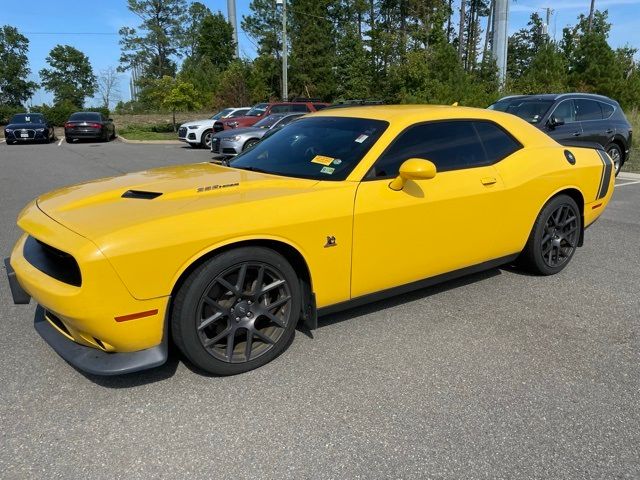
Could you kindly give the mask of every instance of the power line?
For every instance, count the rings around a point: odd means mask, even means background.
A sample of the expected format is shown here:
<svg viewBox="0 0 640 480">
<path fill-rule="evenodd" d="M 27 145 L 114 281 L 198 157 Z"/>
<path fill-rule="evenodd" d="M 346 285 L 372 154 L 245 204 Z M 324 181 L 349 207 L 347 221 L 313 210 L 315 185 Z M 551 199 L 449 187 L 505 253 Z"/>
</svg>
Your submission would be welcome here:
<svg viewBox="0 0 640 480">
<path fill-rule="evenodd" d="M 115 32 L 58 32 L 24 32 L 25 35 L 120 35 L 119 33 Z"/>
</svg>

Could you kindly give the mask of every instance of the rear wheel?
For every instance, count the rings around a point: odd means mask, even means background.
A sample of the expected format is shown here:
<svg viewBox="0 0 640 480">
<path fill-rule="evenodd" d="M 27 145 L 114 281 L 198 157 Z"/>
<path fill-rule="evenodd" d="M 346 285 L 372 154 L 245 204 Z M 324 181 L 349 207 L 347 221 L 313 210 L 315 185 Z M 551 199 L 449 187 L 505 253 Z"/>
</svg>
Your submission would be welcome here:
<svg viewBox="0 0 640 480">
<path fill-rule="evenodd" d="M 260 367 L 277 357 L 287 346 L 293 335 L 299 315 L 301 302 L 299 282 L 293 269 L 283 257 L 272 250 L 260 247 L 246 247 L 225 252 L 208 260 L 191 273 L 180 288 L 175 298 L 171 320 L 172 333 L 175 343 L 187 358 L 198 367 L 208 372 L 219 375 L 230 375 L 244 372 Z"/>
<path fill-rule="evenodd" d="M 612 159 L 616 177 L 620 171 L 623 161 L 622 150 L 617 144 L 613 143 L 607 146 L 606 151 L 610 158 Z"/>
<path fill-rule="evenodd" d="M 576 203 L 570 196 L 562 194 L 551 199 L 541 211 L 534 225 L 527 243 L 520 259 L 526 268 L 534 273 L 542 275 L 551 275 L 559 272 L 566 267 L 574 254 L 578 244 L 582 227 L 580 211 Z"/>
</svg>

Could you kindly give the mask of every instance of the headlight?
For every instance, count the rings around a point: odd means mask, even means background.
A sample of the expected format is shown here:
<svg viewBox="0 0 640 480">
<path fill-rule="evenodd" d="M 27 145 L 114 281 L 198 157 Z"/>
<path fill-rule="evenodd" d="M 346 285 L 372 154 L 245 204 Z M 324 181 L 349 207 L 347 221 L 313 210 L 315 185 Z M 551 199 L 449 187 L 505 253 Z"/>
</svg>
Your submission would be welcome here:
<svg viewBox="0 0 640 480">
<path fill-rule="evenodd" d="M 237 122 L 229 122 L 226 124 L 232 128 L 236 128 L 237 127 L 239 123 Z"/>
<path fill-rule="evenodd" d="M 12 133 L 13 131 L 14 130 L 10 128 L 6 128 L 5 131 L 6 132 Z"/>
<path fill-rule="evenodd" d="M 232 142 L 236 142 L 240 141 L 242 137 L 239 135 L 235 135 L 237 136 L 227 137 L 227 138 L 228 141 Z"/>
<path fill-rule="evenodd" d="M 37 132 L 43 132 L 46 130 L 43 128 L 39 128 L 35 129 Z"/>
<path fill-rule="evenodd" d="M 193 126 L 188 126 L 187 128 L 192 130 L 200 128 L 200 126 L 198 125 L 191 125 Z"/>
</svg>

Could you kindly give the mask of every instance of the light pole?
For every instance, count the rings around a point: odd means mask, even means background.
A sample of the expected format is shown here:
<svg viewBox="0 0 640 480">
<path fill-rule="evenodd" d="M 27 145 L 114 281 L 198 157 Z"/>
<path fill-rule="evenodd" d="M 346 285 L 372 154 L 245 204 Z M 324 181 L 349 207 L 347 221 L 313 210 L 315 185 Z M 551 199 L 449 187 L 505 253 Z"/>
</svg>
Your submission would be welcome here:
<svg viewBox="0 0 640 480">
<path fill-rule="evenodd" d="M 235 44 L 235 57 L 239 59 L 239 50 L 238 35 L 237 26 L 236 9 L 236 5 L 235 0 L 227 0 L 228 16 L 228 22 L 232 25 L 233 31 L 233 40 Z"/>
<path fill-rule="evenodd" d="M 500 88 L 504 87 L 506 77 L 508 37 L 508 20 L 509 0 L 495 0 L 494 15 L 494 33 L 492 46 L 493 54 L 497 64 Z"/>
<path fill-rule="evenodd" d="M 288 59 L 287 36 L 287 21 L 286 4 L 286 0 L 276 0 L 277 5 L 282 4 L 282 101 L 287 101 L 288 97 Z"/>
</svg>

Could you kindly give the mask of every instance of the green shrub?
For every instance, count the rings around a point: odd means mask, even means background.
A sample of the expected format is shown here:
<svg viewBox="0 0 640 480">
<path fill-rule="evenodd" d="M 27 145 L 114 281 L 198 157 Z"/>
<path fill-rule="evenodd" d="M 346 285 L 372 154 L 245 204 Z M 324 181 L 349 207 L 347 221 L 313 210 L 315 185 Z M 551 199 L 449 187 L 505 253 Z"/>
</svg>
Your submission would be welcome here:
<svg viewBox="0 0 640 480">
<path fill-rule="evenodd" d="M 11 106 L 5 105 L 0 105 L 0 125 L 4 125 L 8 123 L 11 117 L 15 114 L 20 113 L 24 113 L 26 110 L 22 107 Z"/>
</svg>

